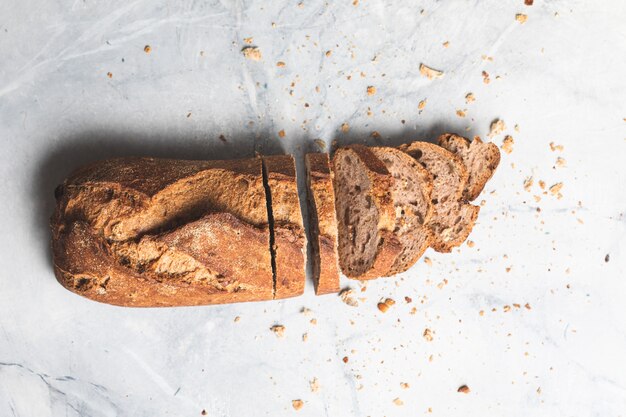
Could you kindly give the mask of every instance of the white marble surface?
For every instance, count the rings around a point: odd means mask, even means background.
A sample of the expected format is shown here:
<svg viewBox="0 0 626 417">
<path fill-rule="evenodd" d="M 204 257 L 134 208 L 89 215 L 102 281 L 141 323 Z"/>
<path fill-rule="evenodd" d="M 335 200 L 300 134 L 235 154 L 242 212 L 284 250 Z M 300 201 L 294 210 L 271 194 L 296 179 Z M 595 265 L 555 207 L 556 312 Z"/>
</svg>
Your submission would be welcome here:
<svg viewBox="0 0 626 417">
<path fill-rule="evenodd" d="M 626 119 L 626 5 L 625 1 L 537 0 L 530 8 L 521 1 L 455 1 L 315 1 L 61 1 L 9 0 L 0 7 L 0 167 L 3 195 L 0 214 L 0 416 L 200 416 L 203 409 L 210 416 L 321 416 L 626 416 Z M 495 118 L 504 120 L 515 143 L 481 198 L 486 200 L 469 245 L 446 255 L 427 251 L 433 265 L 422 262 L 399 277 L 368 283 L 358 307 L 348 307 L 336 296 L 315 297 L 310 282 L 303 297 L 286 301 L 196 308 L 126 309 L 91 302 L 67 291 L 55 282 L 50 263 L 47 220 L 52 211 L 54 186 L 78 164 L 115 155 L 149 155 L 188 158 L 223 158 L 284 151 L 296 153 L 315 148 L 313 140 L 397 144 L 450 130 L 484 137 Z M 262 53 L 262 61 L 246 60 L 240 53 L 248 36 Z M 430 80 L 418 74 L 420 62 L 446 72 L 443 79 Z M 562 182 L 562 199 L 541 192 L 539 179 L 549 186 Z M 375 306 L 385 296 L 397 303 L 384 315 Z M 287 333 L 281 340 L 268 330 L 274 324 L 284 324 Z M 435 334 L 430 343 L 421 336 L 427 327 Z M 524 25 L 515 20 L 516 12 L 529 15 Z M 300 412 L 291 407 L 295 398 L 305 402 Z M 522 185 L 529 176 L 535 181 L 528 193 Z M 462 383 L 471 387 L 468 395 L 456 393 Z M 319 380 L 319 392 L 309 390 L 312 378 Z M 466 105 L 465 95 L 471 91 L 477 99 Z M 377 87 L 375 96 L 365 94 L 369 85 Z M 491 82 L 485 85 L 481 71 L 488 71 Z M 556 166 L 557 156 L 566 159 L 566 167 Z M 564 147 L 551 152 L 550 142 Z M 343 282 L 359 291 L 359 283 Z M 491 139 L 500 146 L 504 135 Z"/>
</svg>

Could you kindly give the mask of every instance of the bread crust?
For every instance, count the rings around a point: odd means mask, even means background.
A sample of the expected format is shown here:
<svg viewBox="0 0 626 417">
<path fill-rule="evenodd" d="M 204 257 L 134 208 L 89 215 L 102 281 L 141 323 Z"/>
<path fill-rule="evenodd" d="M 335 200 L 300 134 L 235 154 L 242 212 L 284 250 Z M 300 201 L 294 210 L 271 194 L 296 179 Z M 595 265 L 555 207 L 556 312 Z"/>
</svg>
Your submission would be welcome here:
<svg viewBox="0 0 626 417">
<path fill-rule="evenodd" d="M 263 161 L 271 203 L 275 260 L 275 293 L 274 298 L 279 299 L 297 296 L 303 294 L 306 277 L 306 239 L 297 187 L 297 180 L 294 157 L 290 155 L 275 155 L 263 157 Z"/>
<path fill-rule="evenodd" d="M 490 142 L 485 143 L 477 136 L 471 141 L 464 137 L 451 133 L 441 134 L 438 140 L 439 145 L 461 158 L 469 174 L 467 184 L 464 190 L 463 197 L 469 201 L 473 201 L 480 195 L 486 184 L 492 177 L 500 162 L 501 157 L 500 152 L 497 146 Z M 475 165 L 478 160 L 478 166 Z"/>
<path fill-rule="evenodd" d="M 385 166 L 370 149 L 362 145 L 351 145 L 337 150 L 333 159 L 333 170 L 337 170 L 335 165 L 339 155 L 343 152 L 353 152 L 365 166 L 365 172 L 369 180 L 372 199 L 372 203 L 378 210 L 377 231 L 379 235 L 379 241 L 377 251 L 373 263 L 369 269 L 360 274 L 356 274 L 347 267 L 345 260 L 340 257 L 339 261 L 343 274 L 350 278 L 361 280 L 368 280 L 388 275 L 396 259 L 402 251 L 402 246 L 393 232 L 395 221 L 395 211 L 389 191 L 393 183 L 393 179 Z M 339 188 L 334 184 L 335 194 Z M 335 183 L 338 177 L 335 176 Z"/>
<path fill-rule="evenodd" d="M 272 299 L 273 285 L 265 192 L 260 159 L 225 161 L 181 161 L 147 158 L 121 158 L 97 163 L 78 169 L 56 190 L 57 206 L 51 221 L 55 273 L 59 282 L 69 290 L 94 300 L 122 306 L 150 307 L 213 304 Z M 141 258 L 149 255 L 157 256 L 144 265 Z M 144 253 L 142 243 L 158 253 Z M 178 273 L 191 263 L 195 267 Z M 131 226 L 119 228 L 125 222 Z"/>
<path fill-rule="evenodd" d="M 330 161 L 328 153 L 312 153 L 305 156 L 307 172 L 308 197 L 312 252 L 313 253 L 312 266 L 316 295 L 338 293 L 340 289 L 340 283 L 337 246 L 337 224 L 333 183 L 333 176 L 330 166 Z"/>
</svg>

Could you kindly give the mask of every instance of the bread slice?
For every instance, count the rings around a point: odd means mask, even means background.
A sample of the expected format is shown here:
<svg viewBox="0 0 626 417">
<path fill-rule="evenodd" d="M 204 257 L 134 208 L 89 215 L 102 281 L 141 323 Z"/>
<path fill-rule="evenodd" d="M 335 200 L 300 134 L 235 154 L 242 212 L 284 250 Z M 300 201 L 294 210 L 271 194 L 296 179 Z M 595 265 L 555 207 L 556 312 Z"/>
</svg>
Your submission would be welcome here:
<svg viewBox="0 0 626 417">
<path fill-rule="evenodd" d="M 433 181 L 428 171 L 424 168 L 413 158 L 407 154 L 397 149 L 386 147 L 375 147 L 370 150 L 382 161 L 394 179 L 394 184 L 390 191 L 395 209 L 395 223 L 394 232 L 402 245 L 402 251 L 396 260 L 390 271 L 390 275 L 403 272 L 410 268 L 422 255 L 431 244 L 432 234 L 426 223 L 431 219 L 433 212 L 433 207 L 431 203 L 431 195 L 433 187 Z"/>
<path fill-rule="evenodd" d="M 260 159 L 209 162 L 160 160 L 149 158 L 124 158 L 97 163 L 76 172 L 56 191 L 57 208 L 51 222 L 55 273 L 60 283 L 71 291 L 95 300 L 116 305 L 142 307 L 197 305 L 273 299 L 273 282 L 265 192 Z"/>
<path fill-rule="evenodd" d="M 333 293 L 338 293 L 340 289 L 340 283 L 337 246 L 337 223 L 333 185 L 333 174 L 330 168 L 330 162 L 328 153 L 312 153 L 305 156 L 307 175 L 307 181 L 311 244 L 313 256 L 311 260 L 315 289 L 317 295 Z"/>
<path fill-rule="evenodd" d="M 485 143 L 477 136 L 470 142 L 467 138 L 450 133 L 442 134 L 438 139 L 439 145 L 461 158 L 468 173 L 468 181 L 464 191 L 463 197 L 468 201 L 473 201 L 479 196 L 488 180 L 492 177 L 500 161 L 500 152 L 498 148 L 495 144 L 489 142 Z"/>
<path fill-rule="evenodd" d="M 354 145 L 337 150 L 333 158 L 334 187 L 338 228 L 338 249 L 340 266 L 345 275 L 351 278 L 362 280 L 388 275 L 402 249 L 401 245 L 393 233 L 395 226 L 395 212 L 390 192 L 393 186 L 393 178 L 385 166 L 370 149 L 360 145 Z"/>
<path fill-rule="evenodd" d="M 274 253 L 275 281 L 275 298 L 279 299 L 297 296 L 302 294 L 304 290 L 306 267 L 306 239 L 298 194 L 295 164 L 293 156 L 289 155 L 277 155 L 273 156 L 263 157 L 263 167 L 267 185 L 268 211 L 273 229 L 272 242 L 272 249 Z"/>
<path fill-rule="evenodd" d="M 431 175 L 433 179 L 433 189 L 431 197 L 434 209 L 434 213 L 427 225 L 432 230 L 432 248 L 439 252 L 450 252 L 452 248 L 461 245 L 471 232 L 479 211 L 479 207 L 467 204 L 463 198 L 463 193 L 466 187 L 468 179 L 468 173 L 461 159 L 445 149 L 431 143 L 417 141 L 410 144 L 401 145 L 399 149 L 407 153 L 418 161 Z"/>
</svg>

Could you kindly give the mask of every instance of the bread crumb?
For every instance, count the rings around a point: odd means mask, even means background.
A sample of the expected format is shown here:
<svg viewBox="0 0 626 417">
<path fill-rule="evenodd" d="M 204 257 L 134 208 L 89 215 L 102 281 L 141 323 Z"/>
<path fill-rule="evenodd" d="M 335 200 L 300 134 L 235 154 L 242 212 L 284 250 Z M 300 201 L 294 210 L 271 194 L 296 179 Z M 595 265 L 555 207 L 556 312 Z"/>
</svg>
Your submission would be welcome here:
<svg viewBox="0 0 626 417">
<path fill-rule="evenodd" d="M 318 392 L 320 388 L 320 386 L 319 382 L 317 378 L 312 378 L 314 379 L 309 382 L 311 392 Z"/>
<path fill-rule="evenodd" d="M 286 328 L 282 325 L 273 325 L 270 329 L 276 336 L 280 338 L 284 337 L 285 329 Z"/>
<path fill-rule="evenodd" d="M 313 311 L 306 307 L 303 307 L 300 312 L 304 315 L 307 316 L 309 316 L 312 312 Z"/>
<path fill-rule="evenodd" d="M 401 382 L 400 385 L 402 389 L 407 389 L 411 386 L 409 384 L 405 382 Z"/>
<path fill-rule="evenodd" d="M 465 112 L 466 111 L 458 109 L 460 110 L 456 110 L 456 115 L 459 117 L 463 118 L 467 115 L 466 114 Z"/>
<path fill-rule="evenodd" d="M 321 151 L 325 151 L 327 146 L 325 142 L 323 140 L 319 139 L 315 139 L 314 142 L 318 147 Z"/>
<path fill-rule="evenodd" d="M 533 5 L 533 1 L 535 0 L 524 0 L 524 4 L 527 6 L 531 6 Z"/>
<path fill-rule="evenodd" d="M 470 388 L 466 385 L 461 385 L 457 390 L 457 392 L 461 393 L 466 394 L 470 393 Z"/>
<path fill-rule="evenodd" d="M 563 145 L 557 145 L 553 142 L 550 142 L 550 147 L 551 151 L 563 151 L 564 148 Z"/>
<path fill-rule="evenodd" d="M 367 94 L 368 96 L 372 96 L 376 94 L 377 90 L 375 86 L 368 86 L 367 89 Z"/>
<path fill-rule="evenodd" d="M 484 312 L 485 314 L 484 310 L 480 310 L 479 312 L 479 316 L 484 316 Z"/>
<path fill-rule="evenodd" d="M 377 305 L 378 309 L 383 313 L 386 313 L 388 311 L 389 307 L 386 303 L 382 302 L 379 302 Z"/>
<path fill-rule="evenodd" d="M 558 157 L 556 161 L 556 166 L 559 167 L 566 167 L 566 160 L 564 158 Z"/>
<path fill-rule="evenodd" d="M 503 310 L 505 313 L 510 311 L 511 309 L 512 308 L 508 305 L 505 305 L 503 308 Z"/>
<path fill-rule="evenodd" d="M 468 104 L 475 101 L 475 97 L 473 93 L 471 92 L 470 92 L 466 94 L 465 99 L 467 104 Z"/>
<path fill-rule="evenodd" d="M 423 110 L 425 107 L 427 103 L 427 100 L 425 99 L 423 100 L 421 100 L 418 105 L 418 110 Z"/>
<path fill-rule="evenodd" d="M 355 297 L 355 293 L 353 289 L 349 288 L 344 288 L 339 294 L 340 297 L 343 302 L 349 306 L 353 307 L 357 307 L 358 306 L 358 302 L 356 298 Z"/>
<path fill-rule="evenodd" d="M 342 360 L 344 363 L 348 363 L 349 361 L 349 360 L 348 356 L 344 356 L 342 359 Z"/>
<path fill-rule="evenodd" d="M 420 64 L 419 70 L 421 74 L 429 79 L 442 78 L 445 72 L 431 68 L 423 64 Z"/>
<path fill-rule="evenodd" d="M 550 193 L 554 196 L 556 196 L 559 198 L 563 197 L 562 196 L 560 192 L 563 187 L 563 183 L 556 183 L 549 188 Z"/>
<path fill-rule="evenodd" d="M 380 133 L 377 131 L 373 131 L 370 136 L 376 139 L 380 139 L 381 137 Z"/>
<path fill-rule="evenodd" d="M 404 297 L 406 303 L 411 303 L 413 301 L 411 297 L 407 296 Z"/>
<path fill-rule="evenodd" d="M 468 240 L 467 242 L 467 246 L 471 248 L 473 248 L 475 246 L 475 242 L 471 240 Z"/>
<path fill-rule="evenodd" d="M 450 42 L 448 41 L 444 41 L 442 45 L 446 48 L 448 48 L 450 44 Z"/>
<path fill-rule="evenodd" d="M 251 45 L 253 42 L 253 37 L 247 37 L 243 39 L 244 43 L 245 43 L 249 45 Z"/>
<path fill-rule="evenodd" d="M 485 84 L 489 84 L 490 82 L 489 72 L 488 74 L 486 71 L 482 71 L 483 83 Z"/>
<path fill-rule="evenodd" d="M 356 6 L 354 7 L 358 6 L 359 2 L 359 0 L 353 0 L 353 3 L 352 1 L 353 6 Z"/>
<path fill-rule="evenodd" d="M 151 46 L 149 45 L 145 45 L 144 47 L 144 51 L 147 55 L 148 54 L 151 52 Z"/>
<path fill-rule="evenodd" d="M 433 338 L 433 333 L 430 328 L 426 328 L 423 333 L 423 336 L 425 340 L 429 342 L 433 341 L 434 337 Z"/>
<path fill-rule="evenodd" d="M 332 54 L 333 53 L 332 50 L 328 50 L 325 52 L 325 56 L 328 57 L 330 57 Z"/>
<path fill-rule="evenodd" d="M 278 61 L 276 64 L 277 67 L 285 67 L 286 65 L 284 61 Z"/>
<path fill-rule="evenodd" d="M 292 407 L 297 411 L 298 411 L 303 408 L 304 403 L 302 400 L 298 399 L 296 400 L 292 400 Z"/>
<path fill-rule="evenodd" d="M 201 415 L 206 416 L 207 414 L 206 410 L 203 409 L 201 412 Z"/>
<path fill-rule="evenodd" d="M 399 398 L 395 398 L 393 401 L 393 402 L 396 406 L 400 406 L 404 405 L 403 401 Z"/>
<path fill-rule="evenodd" d="M 262 55 L 260 50 L 258 47 L 254 47 L 248 46 L 250 47 L 245 47 L 241 50 L 245 58 L 251 60 L 255 61 L 259 61 L 262 59 Z"/>
<path fill-rule="evenodd" d="M 514 141 L 512 136 L 508 135 L 506 135 L 501 146 L 501 149 L 508 154 L 512 153 Z"/>
<path fill-rule="evenodd" d="M 308 340 L 308 333 L 303 333 L 302 336 L 302 341 L 305 342 Z"/>
<path fill-rule="evenodd" d="M 341 126 L 341 131 L 345 133 L 349 132 L 350 128 L 349 124 L 347 123 L 343 123 Z"/>
<path fill-rule="evenodd" d="M 490 125 L 490 130 L 487 136 L 491 138 L 500 134 L 506 129 L 506 125 L 504 121 L 500 119 L 495 119 Z"/>
<path fill-rule="evenodd" d="M 240 316 L 236 316 L 234 319 L 235 324 L 236 323 L 240 321 L 241 320 Z"/>
<path fill-rule="evenodd" d="M 428 257 L 424 257 L 424 263 L 429 266 L 432 266 L 432 260 Z"/>
<path fill-rule="evenodd" d="M 310 324 L 315 325 L 317 324 L 317 320 L 316 318 L 312 318 L 310 321 Z"/>
<path fill-rule="evenodd" d="M 527 20 L 528 19 L 527 15 L 519 13 L 515 15 L 515 20 L 517 20 L 520 24 L 524 24 Z"/>
<path fill-rule="evenodd" d="M 113 74 L 111 72 L 107 72 L 107 74 L 106 74 L 108 78 L 112 78 Z"/>
<path fill-rule="evenodd" d="M 539 180 L 538 183 L 539 187 L 543 190 L 544 190 L 546 186 L 545 181 L 541 180 Z"/>
</svg>

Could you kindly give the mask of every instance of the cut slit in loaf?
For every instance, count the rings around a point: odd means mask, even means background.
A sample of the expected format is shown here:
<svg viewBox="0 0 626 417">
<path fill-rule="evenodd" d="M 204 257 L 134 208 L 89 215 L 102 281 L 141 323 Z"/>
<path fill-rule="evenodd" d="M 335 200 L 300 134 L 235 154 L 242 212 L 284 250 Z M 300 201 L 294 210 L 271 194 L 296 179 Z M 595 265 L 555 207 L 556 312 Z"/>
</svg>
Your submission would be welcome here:
<svg viewBox="0 0 626 417">
<path fill-rule="evenodd" d="M 335 201 L 338 225 L 338 249 L 340 266 L 344 274 L 348 277 L 361 280 L 372 279 L 389 274 L 402 250 L 402 246 L 393 232 L 395 225 L 395 212 L 393 202 L 389 192 L 393 185 L 393 179 L 385 166 L 370 149 L 361 145 L 354 145 L 337 150 L 333 159 Z"/>
</svg>

